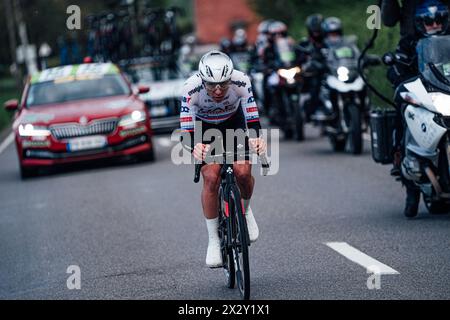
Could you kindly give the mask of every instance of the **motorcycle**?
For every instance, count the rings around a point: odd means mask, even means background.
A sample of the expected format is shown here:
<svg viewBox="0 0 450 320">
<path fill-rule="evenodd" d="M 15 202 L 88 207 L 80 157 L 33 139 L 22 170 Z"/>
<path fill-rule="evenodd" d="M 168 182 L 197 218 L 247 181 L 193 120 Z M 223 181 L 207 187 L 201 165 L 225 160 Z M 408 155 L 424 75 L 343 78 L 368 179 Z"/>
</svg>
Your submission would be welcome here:
<svg viewBox="0 0 450 320">
<path fill-rule="evenodd" d="M 426 207 L 431 214 L 442 213 L 448 213 L 450 209 L 450 175 L 449 170 L 450 164 L 449 160 L 450 142 L 450 36 L 437 36 L 419 40 L 417 47 L 418 63 L 420 75 L 401 84 L 396 93 L 396 100 L 399 104 L 404 123 L 403 158 L 401 164 L 401 170 L 403 178 L 411 181 L 420 188 Z M 398 64 L 399 57 L 389 52 L 383 58 L 383 62 L 388 65 Z"/>
<path fill-rule="evenodd" d="M 276 67 L 268 78 L 267 82 L 269 86 L 270 90 L 273 94 L 275 107 L 270 109 L 276 109 L 268 116 L 273 117 L 272 122 L 278 124 L 283 132 L 286 139 L 290 139 L 294 138 L 298 141 L 304 140 L 304 115 L 300 103 L 300 99 L 303 81 L 301 75 L 301 67 L 296 64 L 295 54 L 294 50 L 290 44 L 288 39 L 278 39 L 276 44 L 280 60 Z"/>
<path fill-rule="evenodd" d="M 357 155 L 362 153 L 363 149 L 363 132 L 367 129 L 369 116 L 370 102 L 365 84 L 358 72 L 358 60 L 360 53 L 355 44 L 355 40 L 351 38 L 343 38 L 339 41 L 332 44 L 328 44 L 326 51 L 328 73 L 321 88 L 320 98 L 327 114 L 320 118 L 312 118 L 317 124 L 323 127 L 323 130 L 328 137 L 334 151 L 343 151 L 347 148 L 352 154 Z M 365 66 L 374 65 L 380 63 L 377 59 L 372 57 Z"/>
</svg>

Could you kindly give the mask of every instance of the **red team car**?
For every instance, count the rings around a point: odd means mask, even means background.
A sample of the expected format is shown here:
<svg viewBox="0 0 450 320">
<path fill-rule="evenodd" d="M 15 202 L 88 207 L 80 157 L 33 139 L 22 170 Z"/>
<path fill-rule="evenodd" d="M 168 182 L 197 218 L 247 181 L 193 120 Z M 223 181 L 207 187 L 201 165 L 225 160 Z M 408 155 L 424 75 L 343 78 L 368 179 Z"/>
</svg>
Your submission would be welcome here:
<svg viewBox="0 0 450 320">
<path fill-rule="evenodd" d="M 66 66 L 48 69 L 35 75 L 27 82 L 20 105 L 16 99 L 5 103 L 6 110 L 17 110 L 13 125 L 22 178 L 36 174 L 39 167 L 117 156 L 136 155 L 145 160 L 154 160 L 150 118 L 144 103 L 138 98 L 139 94 L 149 92 L 149 87 L 140 87 L 134 90 L 117 67 L 110 63 L 97 63 Z"/>
</svg>

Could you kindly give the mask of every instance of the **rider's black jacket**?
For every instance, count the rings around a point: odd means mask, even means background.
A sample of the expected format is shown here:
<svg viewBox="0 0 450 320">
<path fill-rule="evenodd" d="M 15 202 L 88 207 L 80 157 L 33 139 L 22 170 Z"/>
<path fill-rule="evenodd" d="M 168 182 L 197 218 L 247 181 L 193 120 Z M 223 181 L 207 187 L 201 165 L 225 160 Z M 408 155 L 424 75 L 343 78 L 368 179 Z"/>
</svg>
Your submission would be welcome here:
<svg viewBox="0 0 450 320">
<path fill-rule="evenodd" d="M 311 38 L 305 38 L 300 41 L 299 46 L 299 61 L 303 64 L 310 62 L 309 67 L 315 69 L 309 71 L 314 71 L 315 73 L 322 74 L 326 71 L 326 58 L 323 53 L 325 46 L 323 42 L 318 42 Z"/>
</svg>

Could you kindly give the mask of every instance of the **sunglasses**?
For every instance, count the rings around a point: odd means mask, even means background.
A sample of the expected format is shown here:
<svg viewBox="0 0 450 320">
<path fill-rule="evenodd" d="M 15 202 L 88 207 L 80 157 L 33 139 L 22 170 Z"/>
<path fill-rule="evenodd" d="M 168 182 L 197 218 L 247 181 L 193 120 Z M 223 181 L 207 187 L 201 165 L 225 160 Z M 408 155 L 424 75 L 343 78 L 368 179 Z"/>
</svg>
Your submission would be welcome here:
<svg viewBox="0 0 450 320">
<path fill-rule="evenodd" d="M 447 20 L 448 22 L 448 14 L 446 13 L 437 13 L 433 18 L 427 15 L 425 15 L 421 17 L 425 26 L 431 26 L 435 23 L 439 25 L 445 23 Z"/>
<path fill-rule="evenodd" d="M 230 80 L 226 81 L 217 83 L 209 82 L 204 82 L 205 88 L 208 90 L 214 90 L 218 88 L 222 90 L 225 90 L 230 86 L 231 82 Z"/>
</svg>

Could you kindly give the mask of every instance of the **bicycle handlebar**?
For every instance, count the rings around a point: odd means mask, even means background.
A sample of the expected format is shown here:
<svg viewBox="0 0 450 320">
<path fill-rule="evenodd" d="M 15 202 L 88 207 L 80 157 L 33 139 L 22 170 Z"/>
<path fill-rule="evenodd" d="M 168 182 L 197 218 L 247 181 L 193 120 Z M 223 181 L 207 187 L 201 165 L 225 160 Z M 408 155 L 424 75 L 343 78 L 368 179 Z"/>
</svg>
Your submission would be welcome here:
<svg viewBox="0 0 450 320">
<path fill-rule="evenodd" d="M 261 166 L 263 170 L 263 175 L 266 177 L 270 169 L 270 164 L 265 154 L 260 154 L 259 156 L 258 154 L 260 161 L 261 159 Z M 194 164 L 196 165 L 195 166 L 194 183 L 198 183 L 200 179 L 200 175 L 201 169 L 204 164 L 204 162 L 198 162 Z M 210 158 L 223 158 L 227 156 L 228 155 L 237 155 L 237 153 L 233 152 L 225 152 L 221 154 L 213 156 L 213 155 L 207 157 Z M 245 154 L 248 155 L 248 153 Z"/>
</svg>

